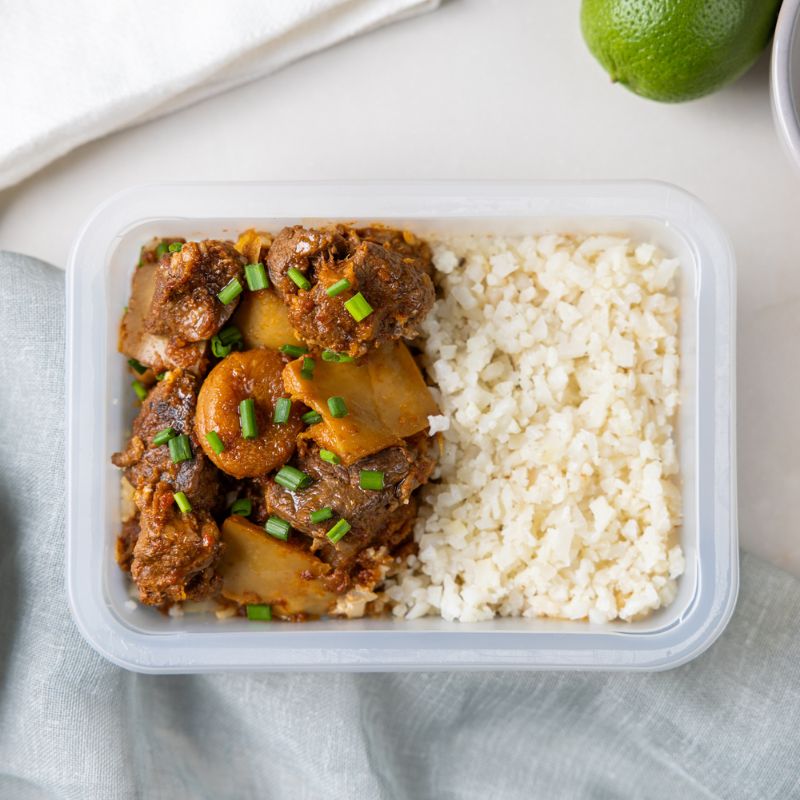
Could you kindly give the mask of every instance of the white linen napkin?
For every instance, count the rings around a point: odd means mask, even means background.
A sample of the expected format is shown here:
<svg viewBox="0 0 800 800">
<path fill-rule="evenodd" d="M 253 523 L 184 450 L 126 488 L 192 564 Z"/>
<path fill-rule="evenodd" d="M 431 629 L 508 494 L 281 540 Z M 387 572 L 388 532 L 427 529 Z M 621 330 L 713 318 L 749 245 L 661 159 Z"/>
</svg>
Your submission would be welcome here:
<svg viewBox="0 0 800 800">
<path fill-rule="evenodd" d="M 81 144 L 128 125 L 150 119 L 268 73 L 310 53 L 395 20 L 438 6 L 437 0 L 155 0 L 0 0 L 0 189 L 18 181 Z"/>
</svg>

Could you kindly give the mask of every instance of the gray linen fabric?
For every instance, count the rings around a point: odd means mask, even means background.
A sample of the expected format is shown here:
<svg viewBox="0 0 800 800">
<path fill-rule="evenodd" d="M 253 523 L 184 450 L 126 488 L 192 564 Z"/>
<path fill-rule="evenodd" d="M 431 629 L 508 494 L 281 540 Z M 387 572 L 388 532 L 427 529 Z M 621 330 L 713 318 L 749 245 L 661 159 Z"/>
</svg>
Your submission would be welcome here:
<svg viewBox="0 0 800 800">
<path fill-rule="evenodd" d="M 711 650 L 689 665 L 663 674 L 512 673 L 356 675 L 250 674 L 158 677 L 130 674 L 104 661 L 85 644 L 68 615 L 63 579 L 63 275 L 48 265 L 20 256 L 0 253 L 0 374 L 3 378 L 0 417 L 0 799 L 43 798 L 170 798 L 297 798 L 355 799 L 494 798 L 800 798 L 800 582 L 749 556 L 743 558 L 741 600 L 729 629 Z"/>
</svg>

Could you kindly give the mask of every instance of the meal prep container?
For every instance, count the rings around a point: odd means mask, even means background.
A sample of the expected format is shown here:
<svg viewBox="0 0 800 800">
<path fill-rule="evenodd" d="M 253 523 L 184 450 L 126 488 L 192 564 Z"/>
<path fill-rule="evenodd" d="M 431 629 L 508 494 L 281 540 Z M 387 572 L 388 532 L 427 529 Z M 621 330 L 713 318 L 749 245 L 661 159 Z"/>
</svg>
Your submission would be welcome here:
<svg viewBox="0 0 800 800">
<path fill-rule="evenodd" d="M 728 238 L 698 200 L 672 185 L 652 182 L 458 182 L 454 183 L 270 183 L 153 185 L 122 192 L 100 207 L 79 234 L 68 265 L 67 410 L 67 584 L 70 607 L 82 635 L 99 652 L 118 665 L 147 673 L 176 673 L 236 670 L 326 670 L 330 671 L 524 669 L 661 670 L 685 663 L 706 649 L 723 630 L 732 613 L 738 588 L 734 389 L 734 257 Z M 173 617 L 130 603 L 129 580 L 114 563 L 114 546 L 119 527 L 119 471 L 110 464 L 110 455 L 122 447 L 135 412 L 125 359 L 117 352 L 117 330 L 141 244 L 156 236 L 232 238 L 248 226 L 276 230 L 287 224 L 337 221 L 388 222 L 417 232 L 535 234 L 551 231 L 620 233 L 656 243 L 680 259 L 682 402 L 678 427 L 683 487 L 683 546 L 687 562 L 674 603 L 641 621 L 598 624 L 541 619 L 507 618 L 478 623 L 449 623 L 437 617 L 406 621 L 390 617 L 355 620 L 323 620 L 301 624 L 249 622 L 240 618 L 217 620 L 211 613 Z"/>
</svg>

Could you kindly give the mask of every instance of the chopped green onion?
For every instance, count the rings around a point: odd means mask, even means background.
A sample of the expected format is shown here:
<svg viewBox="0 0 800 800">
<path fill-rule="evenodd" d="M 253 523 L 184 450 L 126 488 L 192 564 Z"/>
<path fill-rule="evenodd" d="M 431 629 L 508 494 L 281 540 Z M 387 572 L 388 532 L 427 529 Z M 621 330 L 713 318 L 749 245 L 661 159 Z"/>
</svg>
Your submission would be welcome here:
<svg viewBox="0 0 800 800">
<path fill-rule="evenodd" d="M 162 256 L 168 252 L 168 245 L 166 242 L 162 242 L 156 247 L 155 251 L 156 257 L 160 259 Z"/>
<path fill-rule="evenodd" d="M 126 305 L 124 306 L 123 307 L 123 314 L 126 314 L 128 310 L 128 306 Z"/>
<path fill-rule="evenodd" d="M 224 358 L 232 351 L 232 345 L 225 346 L 218 335 L 213 335 L 211 341 L 211 346 L 213 355 L 218 358 Z"/>
<path fill-rule="evenodd" d="M 333 510 L 329 507 L 324 507 L 311 513 L 309 517 L 311 523 L 316 524 L 328 520 L 333 516 Z"/>
<path fill-rule="evenodd" d="M 258 428 L 255 413 L 255 403 L 251 397 L 241 401 L 239 405 L 240 424 L 242 435 L 244 439 L 255 439 L 258 435 Z"/>
<path fill-rule="evenodd" d="M 142 364 L 135 358 L 130 358 L 127 362 L 129 366 L 133 369 L 139 374 L 144 374 L 147 370 L 149 368 Z"/>
<path fill-rule="evenodd" d="M 280 347 L 280 351 L 295 358 L 299 357 L 308 353 L 310 351 L 306 347 L 289 344 L 285 344 Z"/>
<path fill-rule="evenodd" d="M 354 358 L 345 354 L 340 354 L 330 350 L 324 350 L 322 353 L 322 357 L 323 361 L 334 363 L 346 363 L 353 362 Z"/>
<path fill-rule="evenodd" d="M 335 523 L 328 531 L 326 535 L 329 540 L 333 543 L 338 543 L 351 528 L 351 525 L 343 518 Z"/>
<path fill-rule="evenodd" d="M 168 251 L 171 253 L 180 252 L 183 246 L 183 243 L 178 242 L 174 242 L 168 245 Z"/>
<path fill-rule="evenodd" d="M 339 396 L 333 396 L 328 398 L 327 403 L 331 415 L 335 418 L 341 418 L 347 416 L 348 412 L 344 399 Z"/>
<path fill-rule="evenodd" d="M 248 287 L 251 291 L 255 291 L 265 289 L 269 287 L 269 281 L 263 264 L 257 263 L 245 265 L 245 276 Z"/>
<path fill-rule="evenodd" d="M 176 464 L 193 458 L 189 438 L 186 434 L 182 434 L 168 440 L 169 449 L 171 460 Z"/>
<path fill-rule="evenodd" d="M 302 415 L 301 419 L 306 425 L 310 425 L 317 424 L 323 420 L 322 416 L 317 412 L 312 410 Z"/>
<path fill-rule="evenodd" d="M 340 457 L 335 453 L 329 450 L 325 449 L 319 449 L 319 455 L 322 460 L 326 462 L 334 465 L 338 465 L 341 461 Z"/>
<path fill-rule="evenodd" d="M 239 329 L 235 325 L 230 325 L 221 330 L 218 335 L 220 342 L 224 345 L 233 345 L 242 341 L 242 335 Z"/>
<path fill-rule="evenodd" d="M 276 474 L 274 478 L 275 482 L 291 491 L 295 491 L 306 488 L 311 484 L 312 480 L 310 476 L 294 467 L 285 464 Z"/>
<path fill-rule="evenodd" d="M 232 505 L 229 512 L 233 515 L 238 515 L 248 517 L 252 511 L 252 503 L 250 499 L 246 498 L 238 498 Z"/>
<path fill-rule="evenodd" d="M 326 289 L 326 294 L 330 297 L 334 297 L 349 289 L 351 286 L 350 282 L 346 279 L 341 279 Z"/>
<path fill-rule="evenodd" d="M 283 424 L 287 422 L 291 413 L 292 404 L 290 398 L 281 397 L 276 402 L 273 415 L 273 422 L 276 424 Z"/>
<path fill-rule="evenodd" d="M 131 385 L 136 395 L 140 401 L 144 401 L 147 396 L 147 390 L 145 386 L 138 380 L 134 380 Z"/>
<path fill-rule="evenodd" d="M 312 380 L 315 366 L 315 362 L 313 358 L 304 358 L 302 363 L 301 372 L 301 377 L 305 380 Z"/>
<path fill-rule="evenodd" d="M 191 511 L 192 507 L 189 501 L 184 492 L 178 492 L 173 494 L 174 499 L 179 509 L 183 513 L 187 513 Z"/>
<path fill-rule="evenodd" d="M 271 606 L 264 604 L 248 604 L 246 607 L 246 612 L 248 620 L 255 621 L 271 621 L 272 617 Z"/>
<path fill-rule="evenodd" d="M 234 277 L 217 295 L 218 299 L 225 305 L 229 304 L 238 297 L 238 296 L 244 290 L 238 278 Z"/>
<path fill-rule="evenodd" d="M 360 470 L 360 487 L 366 490 L 381 491 L 384 487 L 384 472 L 373 470 Z"/>
<path fill-rule="evenodd" d="M 155 375 L 157 381 L 163 381 L 166 376 L 167 372 L 168 371 L 164 371 Z"/>
<path fill-rule="evenodd" d="M 157 446 L 165 444 L 170 440 L 178 435 L 176 431 L 172 427 L 168 427 L 158 432 L 152 439 L 152 443 Z"/>
<path fill-rule="evenodd" d="M 307 291 L 311 288 L 311 284 L 303 273 L 294 267 L 290 267 L 287 272 L 288 276 L 299 288 Z"/>
<path fill-rule="evenodd" d="M 240 344 L 243 338 L 239 329 L 235 326 L 231 325 L 220 331 L 219 334 L 213 336 L 211 340 L 212 351 L 215 357 L 222 358 L 226 357 L 231 351 L 233 347 Z"/>
<path fill-rule="evenodd" d="M 362 293 L 359 292 L 344 303 L 346 309 L 358 323 L 373 313 L 373 309 L 364 297 Z"/>
<path fill-rule="evenodd" d="M 225 446 L 216 430 L 211 430 L 206 435 L 206 439 L 214 452 L 214 453 L 219 454 L 225 450 Z"/>
<path fill-rule="evenodd" d="M 290 528 L 290 523 L 275 515 L 269 517 L 265 525 L 265 529 L 268 534 L 283 541 L 287 541 Z"/>
</svg>

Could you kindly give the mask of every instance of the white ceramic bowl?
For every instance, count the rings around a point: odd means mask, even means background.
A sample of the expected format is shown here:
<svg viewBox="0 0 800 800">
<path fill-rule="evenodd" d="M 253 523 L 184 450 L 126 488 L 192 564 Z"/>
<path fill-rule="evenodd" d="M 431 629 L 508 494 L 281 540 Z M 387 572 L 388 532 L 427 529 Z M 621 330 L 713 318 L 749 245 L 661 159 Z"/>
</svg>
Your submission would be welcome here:
<svg viewBox="0 0 800 800">
<path fill-rule="evenodd" d="M 771 92 L 773 112 L 779 135 L 795 165 L 800 169 L 800 0 L 783 0 L 775 31 L 771 65 Z"/>
</svg>

